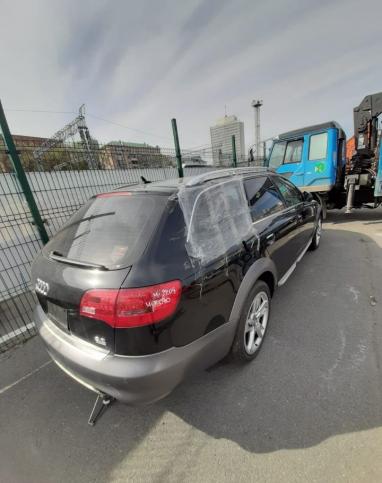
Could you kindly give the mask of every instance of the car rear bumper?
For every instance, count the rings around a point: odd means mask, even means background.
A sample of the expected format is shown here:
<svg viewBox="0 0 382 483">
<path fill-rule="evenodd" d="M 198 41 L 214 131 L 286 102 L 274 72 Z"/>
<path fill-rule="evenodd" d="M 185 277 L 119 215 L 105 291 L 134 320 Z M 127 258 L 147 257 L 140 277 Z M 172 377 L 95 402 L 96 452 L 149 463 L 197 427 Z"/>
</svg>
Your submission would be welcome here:
<svg viewBox="0 0 382 483">
<path fill-rule="evenodd" d="M 84 341 L 61 330 L 54 324 L 50 320 L 38 304 L 34 312 L 34 321 L 51 357 L 59 366 L 63 370 L 80 383 L 92 390 L 112 396 L 122 402 L 133 404 L 141 404 L 153 402 L 166 396 L 181 382 L 188 373 L 208 367 L 225 356 L 230 348 L 235 330 L 231 323 L 227 323 L 188 345 L 181 347 L 175 347 L 159 353 L 142 356 L 117 356 Z"/>
</svg>

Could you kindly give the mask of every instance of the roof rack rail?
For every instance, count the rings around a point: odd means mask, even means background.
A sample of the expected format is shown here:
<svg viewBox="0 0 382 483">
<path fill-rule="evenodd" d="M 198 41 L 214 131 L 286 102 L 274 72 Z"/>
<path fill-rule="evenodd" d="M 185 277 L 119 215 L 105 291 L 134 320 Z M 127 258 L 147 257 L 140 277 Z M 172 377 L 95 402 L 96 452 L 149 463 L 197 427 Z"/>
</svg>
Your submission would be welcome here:
<svg viewBox="0 0 382 483">
<path fill-rule="evenodd" d="M 260 173 L 265 172 L 274 171 L 272 168 L 260 166 L 253 166 L 255 167 L 250 167 L 228 168 L 211 171 L 210 172 L 194 176 L 190 180 L 185 183 L 184 187 L 190 187 L 199 185 L 212 180 L 235 175 L 256 173 Z"/>
</svg>

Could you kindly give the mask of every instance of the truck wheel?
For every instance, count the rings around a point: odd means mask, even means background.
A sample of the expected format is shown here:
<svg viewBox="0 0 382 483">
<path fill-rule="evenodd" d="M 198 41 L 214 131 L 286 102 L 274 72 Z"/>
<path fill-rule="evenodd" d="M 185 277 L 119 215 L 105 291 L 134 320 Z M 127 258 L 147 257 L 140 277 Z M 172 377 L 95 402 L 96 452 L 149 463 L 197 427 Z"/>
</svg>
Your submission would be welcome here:
<svg viewBox="0 0 382 483">
<path fill-rule="evenodd" d="M 308 249 L 312 251 L 315 250 L 319 247 L 322 231 L 322 218 L 320 217 L 318 221 L 316 229 L 311 243 Z"/>
<path fill-rule="evenodd" d="M 243 306 L 231 352 L 233 359 L 243 362 L 248 362 L 254 359 L 258 354 L 263 342 L 266 332 L 270 315 L 270 303 L 271 297 L 268 285 L 263 281 L 259 280 L 255 284 L 248 295 L 246 300 Z"/>
</svg>

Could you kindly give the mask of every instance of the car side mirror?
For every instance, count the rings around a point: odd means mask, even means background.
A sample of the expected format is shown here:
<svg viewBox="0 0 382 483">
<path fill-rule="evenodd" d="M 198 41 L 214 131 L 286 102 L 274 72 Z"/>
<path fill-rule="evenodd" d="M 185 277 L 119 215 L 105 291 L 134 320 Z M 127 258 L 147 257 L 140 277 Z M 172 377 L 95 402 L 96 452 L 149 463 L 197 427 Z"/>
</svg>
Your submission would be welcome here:
<svg viewBox="0 0 382 483">
<path fill-rule="evenodd" d="M 309 192 L 304 191 L 303 193 L 303 197 L 304 201 L 309 202 L 313 201 L 313 195 Z"/>
</svg>

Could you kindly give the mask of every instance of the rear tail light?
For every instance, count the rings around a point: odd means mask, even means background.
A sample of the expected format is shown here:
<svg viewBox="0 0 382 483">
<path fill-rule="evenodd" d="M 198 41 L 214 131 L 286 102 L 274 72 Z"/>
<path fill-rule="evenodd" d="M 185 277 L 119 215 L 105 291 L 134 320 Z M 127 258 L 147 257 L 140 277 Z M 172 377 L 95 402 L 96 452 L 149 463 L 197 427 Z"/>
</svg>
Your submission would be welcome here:
<svg viewBox="0 0 382 483">
<path fill-rule="evenodd" d="M 161 321 L 169 317 L 175 313 L 180 297 L 182 288 L 180 280 L 173 281 L 147 287 L 126 289 L 96 289 L 87 291 L 82 297 L 80 305 L 80 315 L 86 317 L 104 321 L 109 325 L 116 328 L 127 328 L 136 327 L 153 324 Z"/>
</svg>

